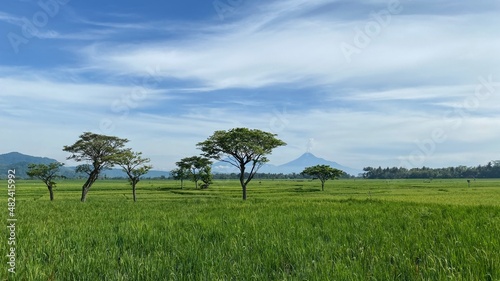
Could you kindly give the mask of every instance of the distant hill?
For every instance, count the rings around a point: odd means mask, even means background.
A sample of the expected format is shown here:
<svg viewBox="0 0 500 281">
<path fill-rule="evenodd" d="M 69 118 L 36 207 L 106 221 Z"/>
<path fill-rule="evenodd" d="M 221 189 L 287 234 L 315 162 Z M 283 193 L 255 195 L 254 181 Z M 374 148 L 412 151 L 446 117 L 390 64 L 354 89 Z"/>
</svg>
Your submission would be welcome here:
<svg viewBox="0 0 500 281">
<path fill-rule="evenodd" d="M 102 172 L 101 176 L 105 176 L 108 178 L 127 178 L 127 176 L 125 172 L 124 172 L 119 168 L 115 168 L 110 170 L 106 170 Z M 142 177 L 147 178 L 159 178 L 163 176 L 164 177 L 168 178 L 170 175 L 170 173 L 166 171 L 152 170 Z"/>
<path fill-rule="evenodd" d="M 322 158 L 317 157 L 311 153 L 305 153 L 294 160 L 284 164 L 278 166 L 270 164 L 266 164 L 258 171 L 261 173 L 281 173 L 286 174 L 299 173 L 303 171 L 307 167 L 317 165 L 328 165 L 334 168 L 342 170 L 351 175 L 356 176 L 363 171 L 360 170 L 344 166 L 332 161 L 326 160 Z M 212 169 L 214 173 L 237 173 L 238 171 L 235 167 L 225 162 L 217 162 L 212 165 Z"/>
<path fill-rule="evenodd" d="M 0 164 L 6 164 L 4 165 L 19 163 L 24 163 L 45 164 L 49 164 L 55 162 L 57 162 L 57 160 L 52 159 L 45 157 L 38 157 L 22 154 L 18 152 L 11 152 L 9 153 L 0 155 Z"/>
<path fill-rule="evenodd" d="M 16 169 L 16 177 L 23 178 L 27 177 L 26 173 L 28 170 L 28 164 L 48 164 L 52 163 L 57 162 L 57 160 L 44 157 L 38 157 L 22 154 L 18 152 L 13 152 L 9 153 L 0 155 L 0 170 L 2 173 L 1 177 L 4 178 L 7 170 L 12 169 Z"/>
<path fill-rule="evenodd" d="M 48 164 L 58 162 L 57 160 L 45 157 L 38 157 L 27 155 L 17 152 L 12 152 L 5 154 L 0 154 L 0 171 L 5 171 L 0 174 L 0 178 L 6 178 L 7 170 L 12 169 L 16 169 L 16 176 L 19 178 L 27 178 L 28 164 Z M 127 176 L 120 168 L 103 171 L 102 175 L 111 178 L 124 178 Z M 80 176 L 75 172 L 76 167 L 64 167 L 64 165 L 61 169 L 61 174 L 68 178 L 74 178 Z M 143 177 L 149 178 L 147 177 L 154 178 L 164 176 L 169 177 L 170 173 L 165 171 L 160 171 L 152 170 Z M 79 175 L 84 176 L 86 175 Z"/>
</svg>

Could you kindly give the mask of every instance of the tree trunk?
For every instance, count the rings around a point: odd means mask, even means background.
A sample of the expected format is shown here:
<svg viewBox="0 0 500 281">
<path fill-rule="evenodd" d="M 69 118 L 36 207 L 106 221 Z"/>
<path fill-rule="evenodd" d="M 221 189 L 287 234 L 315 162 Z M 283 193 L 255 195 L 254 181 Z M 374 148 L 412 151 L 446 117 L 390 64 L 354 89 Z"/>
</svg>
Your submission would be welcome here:
<svg viewBox="0 0 500 281">
<path fill-rule="evenodd" d="M 134 182 L 132 187 L 133 189 L 133 198 L 134 202 L 137 202 L 136 195 L 136 185 Z"/>
<path fill-rule="evenodd" d="M 323 180 L 321 180 L 322 186 L 322 191 L 324 191 L 324 187 L 325 181 Z"/>
<path fill-rule="evenodd" d="M 183 189 L 183 179 L 181 179 L 181 189 Z"/>
<path fill-rule="evenodd" d="M 242 186 L 243 194 L 243 200 L 246 200 L 247 198 L 247 186 L 245 185 Z"/>
<path fill-rule="evenodd" d="M 53 201 L 54 199 L 53 190 L 52 186 L 48 186 L 49 193 L 50 197 L 50 201 Z"/>
<path fill-rule="evenodd" d="M 93 183 L 97 180 L 99 173 L 94 171 L 92 171 L 89 176 L 89 177 L 85 183 L 82 187 L 82 193 L 81 202 L 85 202 L 86 201 L 86 197 L 89 190 Z"/>
<path fill-rule="evenodd" d="M 242 187 L 243 196 L 243 200 L 246 200 L 247 198 L 247 187 L 245 181 L 245 167 L 242 163 L 242 165 L 240 165 L 240 183 Z"/>
<path fill-rule="evenodd" d="M 89 187 L 86 187 L 85 184 L 83 188 L 82 186 L 82 191 L 81 202 L 85 202 L 86 201 L 86 197 L 89 190 Z"/>
</svg>

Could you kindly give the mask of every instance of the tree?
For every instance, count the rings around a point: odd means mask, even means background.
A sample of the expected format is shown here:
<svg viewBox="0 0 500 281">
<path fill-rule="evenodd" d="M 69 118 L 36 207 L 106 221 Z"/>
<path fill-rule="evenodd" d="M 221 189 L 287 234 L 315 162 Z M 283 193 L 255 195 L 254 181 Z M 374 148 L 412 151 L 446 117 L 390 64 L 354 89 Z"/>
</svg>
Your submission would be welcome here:
<svg viewBox="0 0 500 281">
<path fill-rule="evenodd" d="M 60 167 L 64 165 L 63 163 L 55 162 L 47 165 L 43 164 L 30 164 L 28 167 L 27 176 L 37 178 L 43 181 L 46 185 L 49 191 L 50 201 L 54 201 L 53 189 L 57 186 L 53 180 L 61 176 L 57 175 L 59 171 Z"/>
<path fill-rule="evenodd" d="M 235 128 L 227 131 L 221 130 L 216 132 L 206 140 L 196 145 L 204 152 L 204 156 L 228 163 L 239 169 L 240 173 L 239 178 L 243 194 L 243 200 L 247 199 L 247 186 L 262 165 L 268 161 L 265 155 L 270 154 L 274 148 L 285 145 L 286 143 L 276 138 L 276 135 L 256 129 L 240 128 Z M 245 174 L 247 163 L 251 166 L 250 171 L 247 175 Z"/>
<path fill-rule="evenodd" d="M 85 203 L 87 194 L 93 184 L 98 178 L 100 173 L 105 169 L 109 169 L 119 162 L 124 152 L 123 147 L 129 140 L 112 136 L 101 135 L 89 132 L 85 132 L 80 137 L 73 145 L 65 146 L 62 150 L 73 154 L 66 159 L 78 162 L 87 161 L 91 164 L 84 164 L 77 167 L 76 171 L 86 173 L 88 177 L 82 188 L 82 192 L 81 201 Z"/>
<path fill-rule="evenodd" d="M 308 167 L 303 170 L 301 174 L 303 175 L 307 175 L 318 178 L 321 182 L 322 186 L 322 191 L 324 191 L 324 185 L 326 180 L 331 179 L 335 179 L 341 176 L 341 175 L 345 173 L 341 170 L 334 168 L 331 167 L 327 165 L 315 165 L 317 166 Z"/>
<path fill-rule="evenodd" d="M 150 162 L 150 158 L 142 158 L 142 152 L 134 152 L 129 149 L 124 150 L 126 151 L 121 152 L 121 156 L 117 163 L 128 176 L 130 185 L 131 183 L 133 194 L 133 199 L 135 203 L 137 201 L 136 196 L 136 184 L 140 181 L 140 177 L 148 173 L 152 169 L 151 165 L 146 164 Z"/>
<path fill-rule="evenodd" d="M 204 175 L 208 170 L 210 173 L 211 169 L 207 169 L 212 163 L 209 158 L 198 156 L 194 156 L 190 157 L 186 157 L 175 163 L 179 168 L 179 169 L 188 171 L 188 175 L 195 184 L 195 188 L 199 187 L 198 186 L 198 181 L 201 180 Z"/>
<path fill-rule="evenodd" d="M 204 189 L 208 188 L 211 183 L 212 185 L 213 176 L 211 172 L 211 167 L 212 166 L 208 165 L 206 166 L 200 170 L 200 179 L 203 183 L 204 184 L 200 184 L 200 188 L 203 189 Z"/>
<path fill-rule="evenodd" d="M 182 181 L 181 182 L 181 189 L 183 189 L 183 181 L 189 177 L 189 170 L 186 170 L 188 169 L 178 167 L 170 172 L 173 178 L 173 179 Z"/>
</svg>

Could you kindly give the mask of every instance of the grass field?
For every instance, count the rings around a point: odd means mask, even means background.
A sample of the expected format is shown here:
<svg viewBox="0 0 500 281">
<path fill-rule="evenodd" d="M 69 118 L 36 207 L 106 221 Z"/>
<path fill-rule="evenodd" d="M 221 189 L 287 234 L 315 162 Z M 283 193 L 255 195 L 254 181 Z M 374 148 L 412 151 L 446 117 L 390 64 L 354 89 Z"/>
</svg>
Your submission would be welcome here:
<svg viewBox="0 0 500 281">
<path fill-rule="evenodd" d="M 98 181 L 89 192 L 86 203 L 79 202 L 82 181 L 60 181 L 55 191 L 55 202 L 48 201 L 48 192 L 40 181 L 18 181 L 16 196 L 16 275 L 7 272 L 8 239 L 2 239 L 0 249 L 4 258 L 0 275 L 2 280 L 500 280 L 500 180 L 476 180 L 468 188 L 466 180 L 356 180 L 328 181 L 324 192 L 320 192 L 320 182 L 307 180 L 289 181 L 254 180 L 250 185 L 247 202 L 241 201 L 241 189 L 236 181 L 217 181 L 207 190 L 192 190 L 190 181 L 182 191 L 176 181 L 143 181 L 138 184 L 138 203 L 133 203 L 131 189 L 125 181 Z M 5 206 L 0 217 L 7 224 L 7 192 L 5 188 L 0 197 Z M 4 230 L 3 238 L 9 238 L 8 230 Z"/>
</svg>

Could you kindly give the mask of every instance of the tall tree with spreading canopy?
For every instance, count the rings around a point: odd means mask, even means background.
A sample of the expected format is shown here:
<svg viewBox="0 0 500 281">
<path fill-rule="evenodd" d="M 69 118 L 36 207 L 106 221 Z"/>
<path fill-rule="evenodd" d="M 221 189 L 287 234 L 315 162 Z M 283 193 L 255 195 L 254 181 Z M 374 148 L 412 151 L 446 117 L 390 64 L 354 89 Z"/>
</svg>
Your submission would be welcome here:
<svg viewBox="0 0 500 281">
<path fill-rule="evenodd" d="M 188 175 L 195 184 L 195 188 L 199 187 L 198 186 L 198 181 L 207 177 L 207 172 L 210 173 L 212 169 L 207 169 L 212 163 L 209 158 L 198 156 L 193 156 L 191 157 L 187 157 L 182 159 L 176 163 L 180 170 L 188 171 Z"/>
<path fill-rule="evenodd" d="M 101 172 L 105 169 L 110 169 L 122 159 L 124 150 L 123 148 L 128 141 L 127 139 L 124 139 L 113 136 L 102 135 L 89 132 L 85 132 L 80 137 L 73 145 L 68 146 L 64 146 L 63 151 L 70 152 L 71 156 L 67 157 L 68 160 L 73 160 L 77 162 L 87 161 L 90 164 L 84 164 L 77 167 L 76 171 L 86 173 L 88 177 L 82 188 L 82 192 L 81 201 L 85 203 L 87 194 L 93 184 L 98 178 Z"/>
<path fill-rule="evenodd" d="M 324 185 L 326 180 L 331 179 L 335 179 L 339 177 L 344 174 L 344 171 L 334 168 L 331 167 L 327 165 L 315 165 L 317 166 L 313 166 L 305 168 L 301 173 L 303 175 L 307 175 L 318 178 L 321 182 L 322 186 L 322 191 L 324 191 Z"/>
<path fill-rule="evenodd" d="M 243 194 L 243 200 L 247 200 L 247 185 L 253 178 L 261 166 L 269 160 L 265 156 L 270 154 L 274 148 L 286 145 L 286 143 L 275 137 L 278 135 L 256 129 L 240 128 L 235 128 L 227 131 L 221 130 L 216 132 L 206 140 L 196 145 L 204 152 L 204 156 L 228 163 L 239 169 L 240 173 L 239 178 Z M 247 165 L 250 165 L 250 170 L 246 176 Z"/>
<path fill-rule="evenodd" d="M 29 164 L 27 174 L 30 177 L 37 178 L 43 181 L 46 185 L 49 191 L 50 201 L 54 200 L 53 188 L 57 187 L 56 186 L 56 182 L 53 180 L 61 176 L 57 174 L 59 171 L 60 167 L 64 165 L 63 163 L 56 162 L 48 164 Z"/>
<path fill-rule="evenodd" d="M 121 156 L 117 163 L 128 176 L 128 180 L 132 187 L 133 194 L 133 198 L 134 202 L 137 202 L 136 193 L 136 186 L 142 176 L 148 173 L 152 168 L 152 166 L 147 164 L 151 160 L 148 158 L 143 158 L 141 152 L 134 152 L 129 149 L 127 149 L 121 152 Z"/>
</svg>

